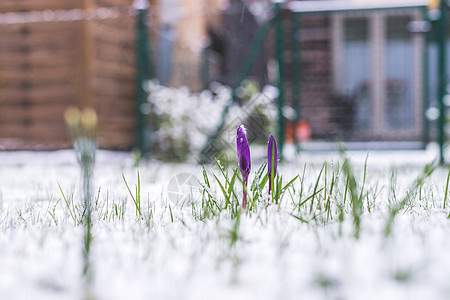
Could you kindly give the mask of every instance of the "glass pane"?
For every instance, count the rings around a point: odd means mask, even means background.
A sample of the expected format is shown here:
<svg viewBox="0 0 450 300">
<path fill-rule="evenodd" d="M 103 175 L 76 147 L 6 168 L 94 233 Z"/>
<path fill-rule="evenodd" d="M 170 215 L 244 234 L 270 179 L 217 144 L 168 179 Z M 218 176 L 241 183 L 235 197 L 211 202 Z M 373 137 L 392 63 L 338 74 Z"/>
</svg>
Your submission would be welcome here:
<svg viewBox="0 0 450 300">
<path fill-rule="evenodd" d="M 386 19 L 386 37 L 387 37 L 385 53 L 385 83 L 387 103 L 386 104 L 386 122 L 387 128 L 394 129 L 409 129 L 414 123 L 414 104 L 413 91 L 414 59 L 412 36 L 407 29 L 407 25 L 412 19 L 408 16 L 391 16 Z"/>
<path fill-rule="evenodd" d="M 343 66 L 345 66 L 343 72 L 343 86 L 345 94 L 351 95 L 354 98 L 352 122 L 355 129 L 365 129 L 369 128 L 371 121 L 371 88 L 370 84 L 371 68 L 371 53 L 369 39 L 369 23 L 367 18 L 349 18 L 344 21 L 344 29 Z"/>
</svg>

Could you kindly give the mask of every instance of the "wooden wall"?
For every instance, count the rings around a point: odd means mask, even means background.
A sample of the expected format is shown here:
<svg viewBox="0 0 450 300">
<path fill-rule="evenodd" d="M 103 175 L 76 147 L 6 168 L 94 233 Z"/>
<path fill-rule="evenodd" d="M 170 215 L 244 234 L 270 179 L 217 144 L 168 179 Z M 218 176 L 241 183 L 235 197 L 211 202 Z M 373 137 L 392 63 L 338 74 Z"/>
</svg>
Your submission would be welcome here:
<svg viewBox="0 0 450 300">
<path fill-rule="evenodd" d="M 70 105 L 75 105 L 81 108 L 91 106 L 99 113 L 99 147 L 111 149 L 129 149 L 135 145 L 135 52 L 134 43 L 135 39 L 134 18 L 128 14 L 127 7 L 131 6 L 133 0 L 1 0 L 0 5 L 0 13 L 50 10 L 118 6 L 124 8 L 119 18 L 113 19 L 73 21 L 69 22 L 40 22 L 21 24 L 0 24 L 0 149 L 56 149 L 70 146 L 63 118 L 64 110 Z"/>
</svg>

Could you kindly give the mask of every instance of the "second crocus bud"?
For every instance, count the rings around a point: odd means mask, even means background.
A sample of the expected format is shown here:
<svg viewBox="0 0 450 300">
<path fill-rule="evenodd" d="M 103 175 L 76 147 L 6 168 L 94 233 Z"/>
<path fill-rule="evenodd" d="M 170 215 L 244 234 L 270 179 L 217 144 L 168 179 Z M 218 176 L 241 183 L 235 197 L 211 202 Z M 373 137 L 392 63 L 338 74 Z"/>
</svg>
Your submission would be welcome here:
<svg viewBox="0 0 450 300">
<path fill-rule="evenodd" d="M 274 199 L 274 194 L 272 190 L 274 186 L 274 178 L 276 177 L 277 169 L 277 161 L 278 159 L 276 142 L 274 137 L 272 133 L 269 139 L 268 146 L 268 167 L 269 189 L 269 198 L 272 191 L 272 203 Z"/>
</svg>

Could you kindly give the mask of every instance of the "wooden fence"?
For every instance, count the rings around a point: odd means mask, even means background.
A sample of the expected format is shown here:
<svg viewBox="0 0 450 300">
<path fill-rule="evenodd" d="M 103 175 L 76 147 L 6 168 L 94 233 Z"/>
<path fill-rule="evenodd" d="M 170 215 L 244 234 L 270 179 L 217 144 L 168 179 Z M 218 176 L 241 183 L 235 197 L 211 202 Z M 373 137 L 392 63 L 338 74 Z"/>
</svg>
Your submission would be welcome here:
<svg viewBox="0 0 450 300">
<path fill-rule="evenodd" d="M 133 0 L 1 0 L 0 5 L 0 14 L 21 12 L 25 19 L 31 12 L 48 11 L 43 20 L 21 21 L 0 23 L 0 149 L 56 149 L 69 146 L 69 141 L 63 118 L 64 110 L 71 105 L 81 107 L 92 107 L 97 111 L 99 120 L 98 140 L 100 148 L 115 149 L 128 149 L 134 146 L 136 137 L 135 120 L 136 111 L 135 96 L 136 91 L 135 34 L 135 20 L 130 11 Z M 82 9 L 78 13 L 88 10 L 93 13 L 90 17 L 77 20 L 62 20 L 55 18 L 55 14 L 67 12 L 74 9 Z M 116 7 L 118 15 L 113 18 L 103 18 L 98 8 Z"/>
</svg>

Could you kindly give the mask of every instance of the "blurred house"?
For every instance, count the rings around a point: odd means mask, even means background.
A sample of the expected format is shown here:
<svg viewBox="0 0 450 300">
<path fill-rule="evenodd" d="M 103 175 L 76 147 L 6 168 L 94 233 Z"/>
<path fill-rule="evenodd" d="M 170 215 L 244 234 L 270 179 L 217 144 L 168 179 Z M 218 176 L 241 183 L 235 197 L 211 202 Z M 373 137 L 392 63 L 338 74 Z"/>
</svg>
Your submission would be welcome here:
<svg viewBox="0 0 450 300">
<path fill-rule="evenodd" d="M 424 20 L 427 1 L 404 0 L 398 1 L 370 0 L 349 0 L 347 1 L 334 1 L 334 5 L 330 5 L 331 1 L 308 1 L 307 5 L 301 1 L 289 6 L 296 7 L 303 11 L 300 18 L 298 37 L 300 62 L 300 82 L 293 82 L 292 75 L 294 66 L 288 64 L 287 71 L 288 82 L 287 87 L 289 92 L 292 85 L 300 85 L 300 118 L 309 123 L 311 127 L 313 138 L 320 139 L 338 139 L 364 141 L 374 140 L 389 141 L 421 141 L 424 135 L 424 111 L 426 106 L 425 81 L 429 73 L 425 68 L 426 50 L 426 34 L 412 32 L 413 21 Z M 287 37 L 292 36 L 292 14 L 290 10 L 285 10 L 285 32 Z M 291 61 L 292 55 L 290 40 L 285 46 L 288 50 L 287 61 Z"/>
<path fill-rule="evenodd" d="M 294 105 L 293 87 L 298 85 L 300 104 L 299 111 L 302 124 L 308 124 L 314 139 L 334 140 L 338 139 L 358 141 L 422 141 L 426 134 L 425 110 L 428 104 L 427 90 L 434 91 L 425 84 L 431 70 L 426 69 L 428 51 L 433 58 L 433 49 L 427 49 L 426 34 L 415 32 L 416 21 L 424 20 L 428 0 L 400 0 L 396 1 L 380 0 L 292 1 L 284 2 L 283 7 L 285 78 L 284 86 L 288 104 Z M 229 0 L 220 13 L 220 18 L 208 21 L 208 79 L 218 81 L 228 85 L 233 85 L 242 64 L 261 25 L 273 16 L 273 3 L 269 1 Z M 261 84 L 275 81 L 267 73 L 267 65 L 274 61 L 275 31 L 271 30 L 266 37 L 266 45 L 259 53 L 253 68 L 247 77 L 254 78 Z M 299 16 L 298 29 L 294 24 L 294 14 L 287 8 L 296 6 L 308 9 Z M 294 55 L 299 55 L 299 65 L 294 65 Z M 295 67 L 301 76 L 294 80 Z M 296 41 L 299 50 L 294 54 Z"/>
</svg>

